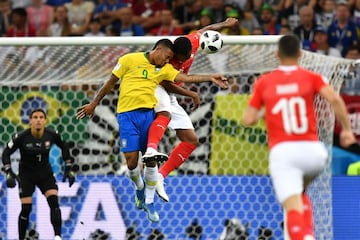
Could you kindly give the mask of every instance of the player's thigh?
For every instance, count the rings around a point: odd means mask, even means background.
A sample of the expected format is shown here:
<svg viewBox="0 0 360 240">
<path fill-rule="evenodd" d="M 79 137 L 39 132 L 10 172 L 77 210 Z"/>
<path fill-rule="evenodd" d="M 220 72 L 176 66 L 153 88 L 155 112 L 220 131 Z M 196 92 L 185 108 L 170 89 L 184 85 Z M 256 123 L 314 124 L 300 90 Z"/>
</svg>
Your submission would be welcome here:
<svg viewBox="0 0 360 240">
<path fill-rule="evenodd" d="M 189 116 L 186 112 L 178 103 L 175 97 L 173 98 L 172 96 L 171 103 L 171 120 L 169 124 L 169 127 L 175 130 L 180 129 L 194 129 L 194 127 L 191 120 Z"/>
<path fill-rule="evenodd" d="M 150 126 L 154 119 L 154 111 L 151 109 L 139 109 L 139 110 L 122 113 L 118 114 L 117 117 L 119 128 L 120 148 L 121 152 L 131 152 L 140 151 L 144 152 L 146 149 L 148 138 L 148 130 Z"/>
<path fill-rule="evenodd" d="M 287 142 L 278 144 L 270 150 L 270 173 L 273 183 L 274 189 L 278 199 L 282 203 L 289 197 L 297 194 L 301 194 L 304 190 L 304 177 L 313 175 L 314 176 L 323 170 L 327 156 L 326 150 L 320 143 L 314 142 Z"/>
<path fill-rule="evenodd" d="M 20 198 L 22 198 L 31 197 L 33 194 L 35 190 L 36 183 L 33 181 L 36 176 L 34 175 L 32 171 L 24 171 L 20 170 L 19 175 L 19 181 L 20 179 L 19 188 L 19 194 Z"/>
<path fill-rule="evenodd" d="M 55 178 L 53 172 L 49 169 L 44 170 L 40 172 L 38 172 L 37 182 L 36 184 L 44 196 L 46 192 L 50 190 L 58 190 L 58 186 Z"/>
<path fill-rule="evenodd" d="M 155 108 L 155 112 L 160 112 L 165 111 L 170 113 L 171 111 L 171 106 L 170 97 L 168 93 L 163 87 L 159 85 L 156 89 L 155 91 L 155 95 L 158 101 L 158 102 Z"/>
</svg>

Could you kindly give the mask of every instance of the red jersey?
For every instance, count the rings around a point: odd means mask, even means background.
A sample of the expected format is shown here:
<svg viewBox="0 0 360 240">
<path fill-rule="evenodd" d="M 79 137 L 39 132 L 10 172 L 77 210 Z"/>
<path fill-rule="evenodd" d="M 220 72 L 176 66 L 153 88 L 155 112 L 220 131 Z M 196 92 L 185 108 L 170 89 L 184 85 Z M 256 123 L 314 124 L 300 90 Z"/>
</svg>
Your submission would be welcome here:
<svg viewBox="0 0 360 240">
<path fill-rule="evenodd" d="M 33 26 L 29 25 L 27 25 L 24 30 L 20 31 L 17 30 L 14 26 L 9 29 L 6 34 L 7 37 L 35 37 L 36 35 L 36 30 Z"/>
<path fill-rule="evenodd" d="M 153 1 L 150 3 L 145 3 L 145 1 L 143 0 L 135 0 L 131 2 L 131 3 L 133 11 L 136 16 L 149 17 L 155 16 L 154 15 L 155 13 L 164 9 L 168 9 L 166 4 L 164 2 L 157 0 Z"/>
<path fill-rule="evenodd" d="M 253 94 L 249 101 L 249 105 L 257 109 L 261 109 L 265 105 L 265 117 L 268 134 L 268 140 L 270 148 L 278 143 L 286 141 L 309 141 L 318 140 L 317 129 L 317 122 L 315 113 L 314 100 L 316 95 L 322 87 L 327 86 L 325 79 L 320 75 L 296 66 L 280 66 L 279 68 L 269 73 L 262 76 L 256 81 Z"/>
<path fill-rule="evenodd" d="M 190 58 L 184 62 L 180 62 L 176 59 L 174 58 L 170 61 L 170 65 L 171 63 L 175 69 L 179 70 L 179 71 L 187 74 L 189 71 L 194 60 L 199 47 L 200 34 L 196 31 L 187 35 L 186 36 L 190 41 L 192 45 L 192 52 Z M 176 83 L 179 85 L 182 83 L 180 82 Z"/>
</svg>

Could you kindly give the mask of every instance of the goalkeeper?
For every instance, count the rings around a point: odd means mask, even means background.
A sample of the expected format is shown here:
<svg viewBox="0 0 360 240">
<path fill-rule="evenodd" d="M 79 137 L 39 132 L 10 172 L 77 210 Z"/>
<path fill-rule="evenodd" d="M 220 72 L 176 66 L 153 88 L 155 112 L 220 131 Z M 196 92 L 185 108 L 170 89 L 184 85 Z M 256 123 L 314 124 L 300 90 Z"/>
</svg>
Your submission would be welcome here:
<svg viewBox="0 0 360 240">
<path fill-rule="evenodd" d="M 65 172 L 63 178 L 63 183 L 67 178 L 69 182 L 69 187 L 71 187 L 75 180 L 75 175 L 72 171 L 72 162 L 67 144 L 63 141 L 58 133 L 51 129 L 45 127 L 46 121 L 46 112 L 42 109 L 35 109 L 30 114 L 30 128 L 16 135 L 12 140 L 8 142 L 2 154 L 3 169 L 6 174 L 6 185 L 10 188 L 14 188 L 17 180 L 19 187 L 21 206 L 21 211 L 19 215 L 18 222 L 19 239 L 24 240 L 29 223 L 29 217 L 32 207 L 32 196 L 37 186 L 45 196 L 50 208 L 50 218 L 55 234 L 55 240 L 61 240 L 61 229 L 62 221 L 58 198 L 58 187 L 49 160 L 49 153 L 52 145 L 55 144 L 61 148 L 62 152 L 62 156 L 65 161 Z M 18 177 L 12 170 L 10 156 L 19 148 L 20 154 L 19 170 Z"/>
</svg>

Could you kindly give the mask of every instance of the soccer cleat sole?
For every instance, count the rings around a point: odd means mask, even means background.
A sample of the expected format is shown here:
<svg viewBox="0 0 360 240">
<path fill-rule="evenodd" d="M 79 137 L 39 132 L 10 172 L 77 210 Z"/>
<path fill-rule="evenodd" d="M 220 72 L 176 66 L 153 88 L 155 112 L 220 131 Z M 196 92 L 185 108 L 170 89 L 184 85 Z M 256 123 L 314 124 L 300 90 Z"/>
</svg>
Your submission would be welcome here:
<svg viewBox="0 0 360 240">
<path fill-rule="evenodd" d="M 144 155 L 142 158 L 142 161 L 145 163 L 151 162 L 155 162 L 162 163 L 167 161 L 168 160 L 168 156 L 165 154 L 157 153 L 159 154 L 151 155 L 153 156 L 148 156 Z"/>
</svg>

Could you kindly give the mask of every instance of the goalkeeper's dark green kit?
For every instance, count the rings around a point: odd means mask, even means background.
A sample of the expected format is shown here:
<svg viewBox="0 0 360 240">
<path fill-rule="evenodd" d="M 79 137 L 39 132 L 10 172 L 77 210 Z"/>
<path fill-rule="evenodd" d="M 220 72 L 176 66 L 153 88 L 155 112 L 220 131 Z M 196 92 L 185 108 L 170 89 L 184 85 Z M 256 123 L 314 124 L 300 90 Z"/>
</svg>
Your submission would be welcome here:
<svg viewBox="0 0 360 240">
<path fill-rule="evenodd" d="M 58 189 L 51 165 L 50 166 L 49 157 L 50 150 L 53 144 L 57 145 L 62 151 L 62 158 L 66 161 L 71 160 L 68 146 L 61 138 L 60 134 L 53 130 L 48 128 L 45 128 L 43 136 L 40 138 L 35 138 L 31 133 L 30 129 L 25 130 L 15 136 L 12 140 L 7 143 L 2 155 L 2 159 L 4 166 L 10 164 L 10 155 L 19 149 L 20 153 L 19 171 L 18 175 L 20 180 L 19 187 L 20 191 L 19 193 L 21 198 L 32 196 L 32 195 L 37 185 L 43 194 L 50 189 Z"/>
</svg>

